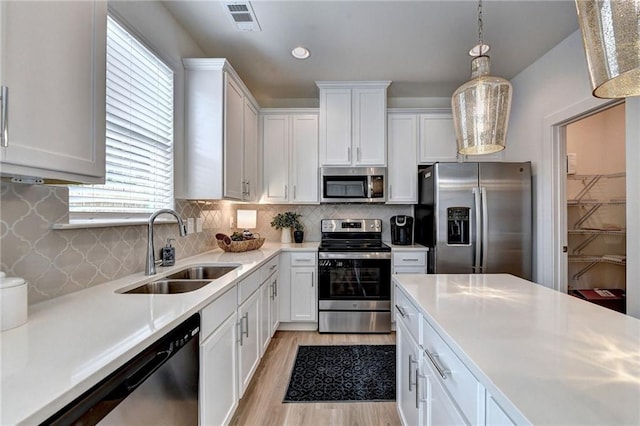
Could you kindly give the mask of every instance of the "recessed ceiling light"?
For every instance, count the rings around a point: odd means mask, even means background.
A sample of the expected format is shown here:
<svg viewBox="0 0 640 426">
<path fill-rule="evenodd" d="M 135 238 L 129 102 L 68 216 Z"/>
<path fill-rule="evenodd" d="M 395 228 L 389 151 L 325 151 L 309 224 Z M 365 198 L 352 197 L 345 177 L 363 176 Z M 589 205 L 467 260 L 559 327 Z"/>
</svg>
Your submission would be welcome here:
<svg viewBox="0 0 640 426">
<path fill-rule="evenodd" d="M 294 57 L 298 59 L 307 59 L 310 55 L 310 51 L 304 47 L 300 46 L 298 46 L 293 49 L 291 53 L 293 57 Z"/>
<path fill-rule="evenodd" d="M 473 47 L 469 52 L 469 55 L 473 57 L 484 55 L 490 50 L 490 46 L 487 44 L 481 43 L 483 44 L 478 44 Z"/>
</svg>

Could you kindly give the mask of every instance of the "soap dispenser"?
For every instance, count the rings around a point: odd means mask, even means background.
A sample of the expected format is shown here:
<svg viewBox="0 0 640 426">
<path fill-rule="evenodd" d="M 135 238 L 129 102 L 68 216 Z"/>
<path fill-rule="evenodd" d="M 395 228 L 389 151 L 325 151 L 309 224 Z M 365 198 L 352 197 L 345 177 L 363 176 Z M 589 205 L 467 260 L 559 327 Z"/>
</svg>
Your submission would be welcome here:
<svg viewBox="0 0 640 426">
<path fill-rule="evenodd" d="M 176 239 L 169 238 L 167 241 L 167 245 L 161 249 L 160 257 L 161 259 L 161 266 L 174 266 L 175 262 L 175 249 L 171 243 Z"/>
</svg>

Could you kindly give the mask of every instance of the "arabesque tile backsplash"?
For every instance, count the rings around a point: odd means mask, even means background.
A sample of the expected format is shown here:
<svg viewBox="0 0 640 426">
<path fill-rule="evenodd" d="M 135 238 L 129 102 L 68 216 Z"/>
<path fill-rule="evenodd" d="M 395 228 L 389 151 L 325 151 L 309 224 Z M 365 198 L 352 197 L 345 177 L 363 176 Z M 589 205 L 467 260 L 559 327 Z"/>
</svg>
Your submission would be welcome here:
<svg viewBox="0 0 640 426">
<path fill-rule="evenodd" d="M 63 186 L 22 185 L 3 182 L 0 187 L 0 269 L 9 275 L 22 277 L 29 282 L 29 305 L 143 271 L 147 244 L 147 225 L 73 229 L 52 229 L 52 224 L 68 222 L 68 189 Z M 251 205 L 226 202 L 202 202 L 176 201 L 176 209 L 183 218 L 203 218 L 203 232 L 191 234 L 184 238 L 178 237 L 176 224 L 155 224 L 155 241 L 156 253 L 168 238 L 175 238 L 176 257 L 180 259 L 216 248 L 215 233 L 232 233 L 231 221 L 235 222 L 235 209 L 256 209 L 258 213 L 256 232 L 270 241 L 280 241 L 280 231 L 272 228 L 270 222 L 275 214 L 290 210 L 298 212 L 305 227 L 305 241 L 320 241 L 320 220 L 327 218 L 378 218 L 383 220 L 383 239 L 389 241 L 389 218 L 398 214 L 411 214 L 411 207 L 404 205 L 329 204 L 325 205 Z"/>
</svg>

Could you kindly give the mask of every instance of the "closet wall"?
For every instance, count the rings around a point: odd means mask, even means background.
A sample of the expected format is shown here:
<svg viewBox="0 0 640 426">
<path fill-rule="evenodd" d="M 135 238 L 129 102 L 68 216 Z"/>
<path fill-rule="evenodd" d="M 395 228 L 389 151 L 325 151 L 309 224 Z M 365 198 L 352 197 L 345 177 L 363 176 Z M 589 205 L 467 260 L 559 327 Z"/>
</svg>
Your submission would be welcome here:
<svg viewBox="0 0 640 426">
<path fill-rule="evenodd" d="M 625 177 L 625 104 L 621 104 L 566 126 L 568 162 L 567 187 L 568 262 L 568 290 L 583 289 L 625 289 L 626 256 Z"/>
</svg>

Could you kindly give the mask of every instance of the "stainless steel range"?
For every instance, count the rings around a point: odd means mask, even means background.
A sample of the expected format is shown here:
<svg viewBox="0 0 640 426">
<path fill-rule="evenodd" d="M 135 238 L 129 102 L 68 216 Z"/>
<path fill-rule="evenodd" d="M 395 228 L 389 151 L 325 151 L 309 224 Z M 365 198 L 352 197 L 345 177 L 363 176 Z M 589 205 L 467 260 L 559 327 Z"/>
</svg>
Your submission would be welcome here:
<svg viewBox="0 0 640 426">
<path fill-rule="evenodd" d="M 318 255 L 319 277 L 318 291 L 319 323 L 319 332 L 334 333 L 387 333 L 391 331 L 390 297 L 391 291 L 391 248 L 382 242 L 382 221 L 378 219 L 344 219 L 340 220 L 321 220 L 322 237 Z"/>
</svg>

